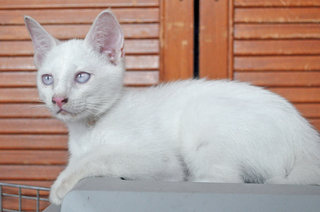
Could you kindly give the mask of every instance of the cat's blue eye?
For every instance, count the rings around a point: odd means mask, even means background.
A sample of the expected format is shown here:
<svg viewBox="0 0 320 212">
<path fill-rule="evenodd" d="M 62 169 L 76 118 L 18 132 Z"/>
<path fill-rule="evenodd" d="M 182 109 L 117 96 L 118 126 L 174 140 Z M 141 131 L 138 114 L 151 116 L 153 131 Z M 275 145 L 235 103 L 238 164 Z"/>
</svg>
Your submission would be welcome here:
<svg viewBox="0 0 320 212">
<path fill-rule="evenodd" d="M 75 81 L 79 83 L 86 83 L 90 78 L 91 76 L 92 75 L 86 72 L 81 72 L 79 73 L 75 76 Z"/>
<path fill-rule="evenodd" d="M 48 85 L 49 85 L 53 84 L 54 80 L 52 75 L 48 74 L 44 74 L 43 76 L 42 74 L 42 80 L 43 84 Z"/>
</svg>

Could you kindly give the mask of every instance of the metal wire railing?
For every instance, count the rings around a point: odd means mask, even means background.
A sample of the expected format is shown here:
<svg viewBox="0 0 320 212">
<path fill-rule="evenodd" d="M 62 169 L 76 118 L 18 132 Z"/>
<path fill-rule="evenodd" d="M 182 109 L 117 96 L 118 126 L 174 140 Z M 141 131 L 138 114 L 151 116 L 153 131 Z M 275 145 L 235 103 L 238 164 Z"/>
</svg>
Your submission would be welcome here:
<svg viewBox="0 0 320 212">
<path fill-rule="evenodd" d="M 44 198 L 40 196 L 40 192 L 43 191 L 49 192 L 49 188 L 33 186 L 21 185 L 17 184 L 1 183 L 0 181 L 0 212 L 23 212 L 22 204 L 22 200 L 34 200 L 35 202 L 35 210 L 36 212 L 40 212 L 40 202 L 42 201 L 49 202 L 48 198 Z M 13 208 L 15 209 L 9 208 L 5 208 L 4 204 L 3 203 L 3 199 L 7 197 L 12 198 L 19 200 L 18 201 L 18 207 Z M 29 195 L 23 194 L 22 190 L 35 191 L 35 195 L 27 194 Z M 4 189 L 11 189 L 13 188 L 18 190 L 16 194 L 16 192 L 5 192 Z"/>
</svg>

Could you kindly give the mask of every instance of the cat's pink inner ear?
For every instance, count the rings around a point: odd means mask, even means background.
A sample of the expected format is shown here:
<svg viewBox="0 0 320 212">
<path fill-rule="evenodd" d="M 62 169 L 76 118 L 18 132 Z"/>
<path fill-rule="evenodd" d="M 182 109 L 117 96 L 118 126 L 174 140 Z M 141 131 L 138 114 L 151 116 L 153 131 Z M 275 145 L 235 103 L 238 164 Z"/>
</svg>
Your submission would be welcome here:
<svg viewBox="0 0 320 212">
<path fill-rule="evenodd" d="M 34 49 L 34 57 L 35 65 L 36 65 L 38 69 L 41 65 L 48 51 L 50 51 L 58 42 L 58 40 L 57 40 L 50 35 L 39 23 L 30 17 L 26 16 L 24 20 L 25 20 L 25 24 L 28 30 L 31 37 Z"/>
<path fill-rule="evenodd" d="M 117 20 L 113 14 L 108 10 L 106 10 L 98 15 L 86 37 L 85 42 L 98 52 L 104 54 L 108 57 L 110 62 L 117 65 L 118 60 L 124 55 L 123 50 L 124 37 L 120 26 Z"/>
</svg>

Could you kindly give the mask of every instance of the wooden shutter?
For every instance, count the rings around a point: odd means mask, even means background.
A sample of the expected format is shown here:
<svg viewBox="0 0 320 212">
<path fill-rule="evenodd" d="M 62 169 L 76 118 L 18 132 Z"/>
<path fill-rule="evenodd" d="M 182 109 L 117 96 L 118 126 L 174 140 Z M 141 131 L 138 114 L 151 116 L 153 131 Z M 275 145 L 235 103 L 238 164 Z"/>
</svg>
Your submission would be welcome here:
<svg viewBox="0 0 320 212">
<path fill-rule="evenodd" d="M 193 58 L 193 54 L 194 44 L 193 46 L 194 26 L 193 1 L 189 0 L 182 1 L 180 0 L 161 0 L 161 38 L 160 79 L 165 82 L 169 81 L 185 79 L 189 79 L 193 77 L 193 65 L 194 63 Z"/>
<path fill-rule="evenodd" d="M 59 39 L 84 38 L 93 20 L 102 9 L 111 8 L 118 18 L 123 28 L 126 40 L 125 47 L 128 72 L 126 72 L 125 82 L 127 86 L 145 86 L 157 84 L 160 80 L 166 81 L 193 77 L 193 36 L 194 26 L 193 1 L 181 0 L 28 0 L 1 0 L 0 5 L 0 181 L 43 186 L 50 186 L 58 174 L 64 167 L 68 157 L 67 150 L 67 131 L 62 123 L 52 118 L 50 114 L 39 101 L 35 83 L 35 70 L 32 59 L 32 44 L 23 23 L 23 15 L 29 15 L 35 18 L 51 33 Z M 200 35 L 199 76 L 214 79 L 227 78 L 250 82 L 257 85 L 263 86 L 287 98 L 320 130 L 320 55 L 320 19 L 319 14 L 320 0 L 200 0 Z M 17 210 L 18 204 L 11 199 L 6 199 L 3 204 Z M 33 208 L 32 204 L 23 204 L 24 210 Z"/>
<path fill-rule="evenodd" d="M 200 76 L 214 79 L 226 77 L 232 79 L 249 82 L 269 89 L 283 96 L 293 103 L 300 111 L 316 128 L 320 130 L 320 7 L 320 0 L 239 0 L 219 1 L 203 0 L 200 4 Z"/>
<path fill-rule="evenodd" d="M 231 45 L 232 37 L 232 27 L 231 23 L 232 17 L 231 18 L 232 13 L 229 9 L 229 2 L 224 0 L 214 1 L 208 0 L 199 1 L 200 5 L 199 29 L 199 74 L 201 78 L 218 79 L 232 78 L 232 50 L 230 49 Z"/>
<path fill-rule="evenodd" d="M 119 20 L 125 35 L 125 47 L 127 67 L 124 83 L 128 86 L 147 86 L 157 84 L 159 80 L 159 58 L 160 4 L 158 0 L 67 0 L 1 0 L 0 5 L 0 181 L 41 186 L 50 186 L 59 173 L 64 167 L 68 159 L 67 146 L 67 129 L 61 122 L 53 118 L 43 104 L 39 102 L 35 79 L 36 72 L 33 62 L 33 51 L 31 41 L 23 21 L 23 15 L 31 16 L 41 23 L 52 35 L 62 40 L 74 38 L 84 38 L 95 17 L 104 9 L 111 8 Z M 3 203 L 5 208 L 19 209 L 17 201 L 6 197 Z M 23 210 L 32 209 L 36 206 L 27 202 L 23 206 Z"/>
</svg>

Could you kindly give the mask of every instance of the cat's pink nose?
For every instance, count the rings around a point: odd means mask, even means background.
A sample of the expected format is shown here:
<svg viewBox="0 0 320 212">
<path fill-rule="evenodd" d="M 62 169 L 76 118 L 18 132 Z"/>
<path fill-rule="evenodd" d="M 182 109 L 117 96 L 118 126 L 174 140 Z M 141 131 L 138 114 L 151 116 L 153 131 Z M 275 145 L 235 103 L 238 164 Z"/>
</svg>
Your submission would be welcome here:
<svg viewBox="0 0 320 212">
<path fill-rule="evenodd" d="M 62 108 L 63 105 L 68 102 L 68 98 L 62 97 L 52 97 L 52 102 L 53 104 L 57 104 L 59 108 Z"/>
</svg>

